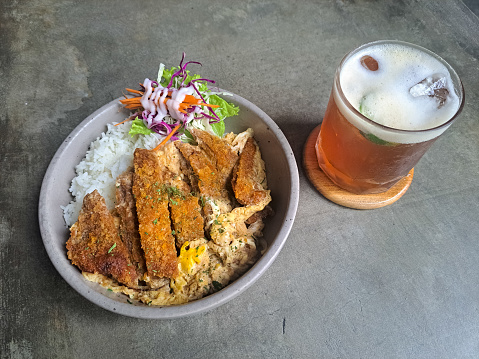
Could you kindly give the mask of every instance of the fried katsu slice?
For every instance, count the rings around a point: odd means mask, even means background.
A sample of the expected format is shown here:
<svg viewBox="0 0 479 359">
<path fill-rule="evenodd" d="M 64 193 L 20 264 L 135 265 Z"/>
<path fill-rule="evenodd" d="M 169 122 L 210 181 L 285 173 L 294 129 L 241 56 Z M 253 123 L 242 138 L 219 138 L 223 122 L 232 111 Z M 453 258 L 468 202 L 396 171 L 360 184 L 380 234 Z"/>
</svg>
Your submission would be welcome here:
<svg viewBox="0 0 479 359">
<path fill-rule="evenodd" d="M 233 174 L 232 185 L 235 196 L 238 202 L 244 205 L 253 205 L 261 203 L 269 196 L 269 190 L 266 190 L 266 178 L 264 162 L 261 158 L 260 150 L 253 137 L 249 137 L 247 140 L 241 153 Z"/>
<path fill-rule="evenodd" d="M 184 170 L 187 166 L 186 160 L 172 141 L 168 143 L 155 152 L 160 168 L 160 178 L 162 183 L 169 187 L 176 188 L 183 193 L 187 193 L 191 192 L 191 188 L 189 184 L 189 178 L 188 173 Z"/>
<path fill-rule="evenodd" d="M 176 141 L 175 144 L 189 163 L 197 179 L 198 189 L 202 195 L 216 199 L 219 199 L 225 197 L 229 196 L 222 186 L 221 182 L 216 179 L 216 168 L 214 163 L 198 146 L 194 146 L 190 144 Z"/>
<path fill-rule="evenodd" d="M 120 220 L 120 231 L 121 237 L 127 248 L 132 262 L 138 270 L 139 274 L 141 275 L 146 271 L 145 262 L 141 245 L 136 208 L 136 202 L 134 198 L 132 190 L 133 184 L 133 177 L 134 173 L 132 167 L 119 176 L 116 181 L 116 204 L 115 208 Z"/>
<path fill-rule="evenodd" d="M 203 150 L 212 161 L 216 169 L 215 175 L 220 183 L 224 187 L 231 177 L 233 169 L 239 157 L 232 147 L 230 143 L 224 139 L 213 135 L 206 131 L 195 129 L 189 130 L 197 142 L 199 147 Z"/>
<path fill-rule="evenodd" d="M 202 209 L 199 203 L 199 198 L 196 196 L 191 194 L 185 195 L 179 193 L 170 196 L 170 205 L 171 218 L 176 238 L 176 244 L 178 248 L 181 248 L 183 244 L 187 241 L 191 242 L 205 237 L 204 230 L 204 220 L 201 213 Z"/>
<path fill-rule="evenodd" d="M 202 195 L 215 199 L 228 201 L 228 183 L 231 177 L 233 168 L 238 158 L 236 153 L 228 142 L 203 130 L 192 129 L 191 133 L 199 144 L 196 146 L 178 141 L 175 142 L 177 146 L 191 167 L 197 178 L 198 187 Z"/>
<path fill-rule="evenodd" d="M 107 208 L 104 198 L 96 190 L 84 197 L 82 208 L 80 212 L 78 220 L 70 229 L 71 235 L 66 245 L 68 258 L 82 271 L 92 273 L 97 273 L 114 278 L 118 282 L 133 288 L 138 287 L 138 274 L 135 267 L 130 260 L 128 250 L 120 238 L 118 228 L 114 218 Z"/>
<path fill-rule="evenodd" d="M 133 194 L 135 195 L 137 212 L 139 224 L 139 230 L 142 248 L 144 252 L 148 276 L 165 277 L 171 278 L 176 276 L 178 271 L 177 255 L 175 245 L 175 241 L 172 233 L 171 224 L 168 206 L 168 195 L 162 182 L 161 168 L 155 153 L 151 151 L 137 148 L 134 153 L 134 165 L 135 171 L 133 185 Z"/>
</svg>

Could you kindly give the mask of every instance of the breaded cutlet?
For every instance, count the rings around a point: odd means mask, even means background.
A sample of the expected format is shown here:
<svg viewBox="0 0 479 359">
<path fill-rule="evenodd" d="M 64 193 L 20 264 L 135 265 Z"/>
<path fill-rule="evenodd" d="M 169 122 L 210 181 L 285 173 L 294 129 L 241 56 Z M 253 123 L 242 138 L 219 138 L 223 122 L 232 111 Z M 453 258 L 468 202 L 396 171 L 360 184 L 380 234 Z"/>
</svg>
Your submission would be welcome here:
<svg viewBox="0 0 479 359">
<path fill-rule="evenodd" d="M 136 202 L 132 193 L 133 181 L 133 177 L 134 173 L 132 168 L 119 175 L 116 180 L 116 203 L 115 208 L 120 220 L 120 231 L 121 237 L 129 252 L 131 261 L 137 268 L 140 275 L 142 275 L 146 270 L 145 265 L 138 227 L 138 221 L 136 209 Z"/>
<path fill-rule="evenodd" d="M 180 248 L 186 241 L 190 242 L 199 239 L 204 238 L 204 220 L 201 211 L 202 211 L 198 197 L 190 194 L 185 195 L 181 194 L 174 195 L 170 195 L 170 206 L 171 218 L 175 234 L 177 247 Z"/>
<path fill-rule="evenodd" d="M 197 183 L 199 191 L 202 195 L 215 200 L 219 200 L 225 202 L 229 202 L 228 188 L 233 168 L 238 158 L 237 153 L 233 150 L 231 145 L 222 139 L 212 135 L 205 131 L 193 129 L 190 131 L 198 143 L 196 146 L 178 141 L 175 143 L 190 166 L 197 178 Z"/>
<path fill-rule="evenodd" d="M 92 193 L 88 194 L 84 197 L 83 204 L 78 220 L 70 229 L 71 235 L 66 245 L 68 257 L 80 270 L 91 273 L 98 273 L 106 276 L 110 276 L 119 282 L 133 288 L 138 287 L 138 274 L 135 267 L 130 260 L 128 250 L 120 238 L 118 225 L 116 224 L 115 219 L 108 209 L 104 199 L 96 189 Z"/>
<path fill-rule="evenodd" d="M 197 183 L 199 191 L 202 195 L 216 199 L 222 198 L 228 195 L 224 190 L 221 184 L 217 179 L 216 173 L 217 171 L 215 165 L 209 157 L 198 146 L 194 146 L 190 144 L 177 141 L 175 143 L 192 168 L 194 173 L 198 179 Z"/>
<path fill-rule="evenodd" d="M 233 173 L 232 185 L 235 196 L 239 203 L 246 205 L 253 205 L 261 203 L 269 196 L 269 191 L 265 190 L 263 186 L 266 182 L 264 163 L 261 158 L 259 148 L 251 136 L 246 142 L 240 156 Z"/>
<path fill-rule="evenodd" d="M 216 168 L 216 174 L 217 179 L 221 184 L 223 188 L 231 177 L 232 171 L 238 159 L 238 155 L 233 149 L 231 145 L 221 137 L 215 136 L 206 131 L 195 129 L 191 129 L 190 131 L 201 149 L 204 151 L 214 164 Z"/>
<path fill-rule="evenodd" d="M 135 195 L 141 243 L 145 258 L 147 271 L 150 276 L 174 278 L 178 272 L 177 254 L 175 246 L 175 240 L 172 234 L 172 231 L 168 206 L 168 195 L 163 184 L 161 182 L 161 169 L 156 154 L 151 151 L 137 148 L 134 153 L 134 164 L 135 170 L 133 186 L 133 194 Z"/>
</svg>

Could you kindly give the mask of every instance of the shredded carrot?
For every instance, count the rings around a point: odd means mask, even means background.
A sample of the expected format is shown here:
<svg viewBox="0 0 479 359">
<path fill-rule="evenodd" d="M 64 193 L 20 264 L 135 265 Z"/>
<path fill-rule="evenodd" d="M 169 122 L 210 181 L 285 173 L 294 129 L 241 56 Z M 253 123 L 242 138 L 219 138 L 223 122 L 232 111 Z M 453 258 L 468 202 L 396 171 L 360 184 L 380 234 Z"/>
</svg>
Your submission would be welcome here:
<svg viewBox="0 0 479 359">
<path fill-rule="evenodd" d="M 198 99 L 192 95 L 185 95 L 185 98 L 183 102 L 186 102 L 194 104 L 198 103 L 199 99 Z"/>
<path fill-rule="evenodd" d="M 167 142 L 176 132 L 181 126 L 181 123 L 177 125 L 167 136 L 158 146 L 153 149 L 152 150 L 152 151 L 156 151 L 157 150 Z"/>
<path fill-rule="evenodd" d="M 126 106 L 124 107 L 131 110 L 132 109 L 136 109 L 142 106 L 141 103 L 141 97 L 134 97 L 132 98 L 127 98 L 120 100 L 120 104 L 121 103 Z"/>
<path fill-rule="evenodd" d="M 133 93 L 139 94 L 140 95 L 141 95 L 145 94 L 141 91 L 132 89 L 126 88 L 127 91 Z"/>
<path fill-rule="evenodd" d="M 216 108 L 221 107 L 219 105 L 215 105 L 204 103 L 199 103 L 196 105 L 209 107 L 214 108 Z"/>
<path fill-rule="evenodd" d="M 117 126 L 122 124 L 126 122 L 134 119 L 135 117 L 136 116 L 131 116 L 127 118 L 121 122 L 114 125 L 115 126 Z"/>
<path fill-rule="evenodd" d="M 124 120 L 119 123 L 118 123 L 113 126 L 117 126 L 122 124 L 130 120 L 130 118 L 128 118 Z"/>
<path fill-rule="evenodd" d="M 139 97 L 135 97 L 133 98 L 128 98 L 120 100 L 120 101 L 122 104 L 129 103 L 141 103 L 141 98 Z"/>
</svg>

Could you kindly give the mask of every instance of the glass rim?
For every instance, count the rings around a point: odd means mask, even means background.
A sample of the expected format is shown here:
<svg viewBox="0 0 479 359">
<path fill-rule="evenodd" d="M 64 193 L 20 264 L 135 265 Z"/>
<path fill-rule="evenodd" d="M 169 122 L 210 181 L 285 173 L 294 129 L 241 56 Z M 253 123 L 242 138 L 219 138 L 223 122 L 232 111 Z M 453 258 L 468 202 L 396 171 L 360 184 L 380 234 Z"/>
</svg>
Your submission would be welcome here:
<svg viewBox="0 0 479 359">
<path fill-rule="evenodd" d="M 348 52 L 342 59 L 335 73 L 334 83 L 339 95 L 345 106 L 362 120 L 374 126 L 376 126 L 386 131 L 405 134 L 418 133 L 426 133 L 442 129 L 442 128 L 450 126 L 462 111 L 465 103 L 465 95 L 463 83 L 459 76 L 452 66 L 444 59 L 435 53 L 421 46 L 400 40 L 378 40 L 376 41 L 368 42 Z M 384 43 L 385 44 L 399 44 L 414 48 L 415 48 L 432 56 L 446 66 L 450 73 L 451 77 L 457 79 L 458 87 L 454 86 L 454 89 L 459 92 L 460 102 L 459 106 L 454 114 L 449 120 L 442 124 L 431 128 L 415 130 L 399 129 L 381 124 L 374 121 L 365 116 L 356 109 L 350 102 L 342 90 L 340 80 L 340 73 L 345 61 L 360 50 L 364 48 Z"/>
</svg>

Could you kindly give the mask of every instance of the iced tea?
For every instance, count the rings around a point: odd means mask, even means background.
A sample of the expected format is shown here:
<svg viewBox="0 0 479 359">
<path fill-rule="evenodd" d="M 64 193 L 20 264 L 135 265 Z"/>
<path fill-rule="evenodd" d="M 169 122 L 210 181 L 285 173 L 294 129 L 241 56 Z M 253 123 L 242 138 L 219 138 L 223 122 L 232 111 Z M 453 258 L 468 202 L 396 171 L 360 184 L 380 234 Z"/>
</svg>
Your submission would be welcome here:
<svg viewBox="0 0 479 359">
<path fill-rule="evenodd" d="M 456 73 L 446 62 L 427 50 L 417 46 L 397 41 L 380 41 L 364 45 L 346 56 L 341 63 L 336 73 L 331 95 L 316 144 L 316 149 L 319 165 L 332 181 L 342 188 L 357 194 L 378 193 L 386 191 L 406 175 L 412 169 L 435 140 L 448 128 L 463 106 L 464 99 L 462 85 Z"/>
</svg>

